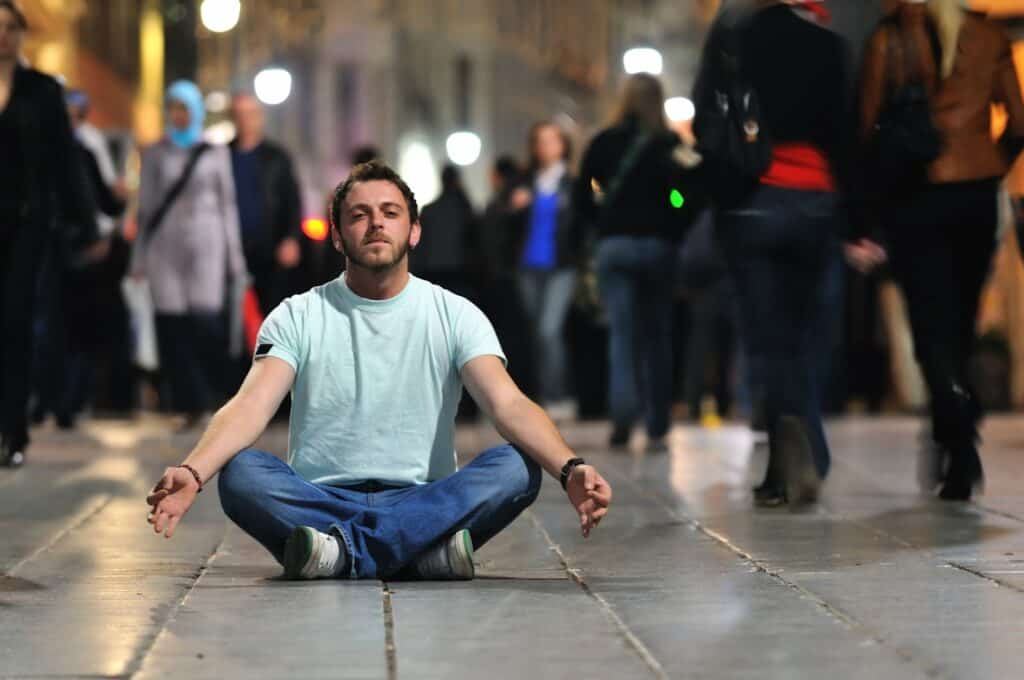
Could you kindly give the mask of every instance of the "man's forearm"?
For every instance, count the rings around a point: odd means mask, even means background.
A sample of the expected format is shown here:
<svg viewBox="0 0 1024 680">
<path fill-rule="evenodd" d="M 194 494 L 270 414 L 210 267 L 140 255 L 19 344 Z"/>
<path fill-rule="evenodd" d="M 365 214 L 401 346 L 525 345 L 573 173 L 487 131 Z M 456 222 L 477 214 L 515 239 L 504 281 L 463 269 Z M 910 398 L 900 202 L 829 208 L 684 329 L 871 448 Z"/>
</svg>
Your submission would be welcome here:
<svg viewBox="0 0 1024 680">
<path fill-rule="evenodd" d="M 564 465 L 574 454 L 565 442 L 547 413 L 526 396 L 521 395 L 496 409 L 494 416 L 495 424 L 499 433 L 533 459 L 554 477 L 558 478 Z"/>
<path fill-rule="evenodd" d="M 269 418 L 252 412 L 256 409 L 246 403 L 245 397 L 235 396 L 222 407 L 213 417 L 203 436 L 184 462 L 196 469 L 205 484 L 209 480 L 239 452 L 253 443 L 265 429 Z"/>
</svg>

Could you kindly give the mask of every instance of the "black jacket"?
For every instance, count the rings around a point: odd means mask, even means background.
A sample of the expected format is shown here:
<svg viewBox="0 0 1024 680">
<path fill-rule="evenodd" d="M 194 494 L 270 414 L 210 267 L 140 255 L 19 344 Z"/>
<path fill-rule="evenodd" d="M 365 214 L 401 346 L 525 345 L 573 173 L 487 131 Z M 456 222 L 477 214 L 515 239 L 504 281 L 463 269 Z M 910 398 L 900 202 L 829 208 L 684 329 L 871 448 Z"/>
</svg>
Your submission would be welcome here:
<svg viewBox="0 0 1024 680">
<path fill-rule="evenodd" d="M 673 159 L 673 151 L 680 143 L 679 137 L 667 129 L 650 135 L 626 176 L 622 177 L 617 193 L 599 204 L 595 200 L 594 181 L 605 192 L 618 175 L 625 157 L 641 133 L 639 126 L 629 121 L 601 131 L 591 142 L 584 155 L 579 176 L 574 189 L 573 202 L 578 226 L 574 231 L 594 231 L 599 239 L 611 236 L 657 237 L 676 242 L 681 237 L 696 215 L 695 208 L 704 191 L 698 187 L 698 174 L 685 169 Z M 673 189 L 684 197 L 683 209 L 674 208 L 671 201 Z"/>
<path fill-rule="evenodd" d="M 19 65 L 15 70 L 13 88 L 7 111 L 13 117 L 19 138 L 23 191 L 16 199 L 20 207 L 18 229 L 31 229 L 45 243 L 58 229 L 61 240 L 79 247 L 93 243 L 99 239 L 94 206 L 90 199 L 88 181 L 67 116 L 63 90 L 56 80 L 42 73 Z"/>
<path fill-rule="evenodd" d="M 270 236 L 269 249 L 263 255 L 272 258 L 273 251 L 282 240 L 289 237 L 299 238 L 301 234 L 302 208 L 298 185 L 288 151 L 273 143 L 265 140 L 255 149 L 257 150 L 263 201 L 262 209 L 264 233 Z M 231 142 L 232 151 L 236 150 L 237 142 Z M 246 252 L 251 257 L 253 253 Z"/>
</svg>

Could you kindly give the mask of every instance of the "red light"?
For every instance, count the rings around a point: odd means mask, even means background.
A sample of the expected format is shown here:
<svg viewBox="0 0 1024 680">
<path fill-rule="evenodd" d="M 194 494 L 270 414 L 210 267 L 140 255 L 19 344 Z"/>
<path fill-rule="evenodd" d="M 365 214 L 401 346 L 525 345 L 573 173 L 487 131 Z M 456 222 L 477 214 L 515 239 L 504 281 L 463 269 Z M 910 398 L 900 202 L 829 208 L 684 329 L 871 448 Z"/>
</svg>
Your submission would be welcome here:
<svg viewBox="0 0 1024 680">
<path fill-rule="evenodd" d="M 318 218 L 306 218 L 302 224 L 302 230 L 305 236 L 314 241 L 322 241 L 326 239 L 328 234 L 328 226 L 325 220 Z"/>
</svg>

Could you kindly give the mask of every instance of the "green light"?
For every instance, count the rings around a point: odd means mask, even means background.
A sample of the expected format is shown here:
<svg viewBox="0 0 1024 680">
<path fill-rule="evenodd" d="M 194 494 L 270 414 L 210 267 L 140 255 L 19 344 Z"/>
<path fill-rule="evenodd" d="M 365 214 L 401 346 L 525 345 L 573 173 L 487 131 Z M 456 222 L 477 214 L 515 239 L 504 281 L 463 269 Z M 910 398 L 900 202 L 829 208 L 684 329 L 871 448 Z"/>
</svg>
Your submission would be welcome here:
<svg viewBox="0 0 1024 680">
<path fill-rule="evenodd" d="M 681 192 L 677 189 L 672 189 L 670 196 L 670 202 L 673 208 L 677 209 L 682 208 L 685 203 L 685 199 Z"/>
</svg>

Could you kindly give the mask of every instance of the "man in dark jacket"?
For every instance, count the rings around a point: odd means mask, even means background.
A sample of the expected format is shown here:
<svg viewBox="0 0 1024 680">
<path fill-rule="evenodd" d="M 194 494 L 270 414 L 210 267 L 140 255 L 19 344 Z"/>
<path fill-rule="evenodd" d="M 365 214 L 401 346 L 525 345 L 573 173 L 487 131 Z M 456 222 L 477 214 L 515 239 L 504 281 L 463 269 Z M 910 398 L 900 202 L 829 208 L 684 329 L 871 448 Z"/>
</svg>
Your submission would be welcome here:
<svg viewBox="0 0 1024 680">
<path fill-rule="evenodd" d="M 55 79 L 21 65 L 18 57 L 27 27 L 25 17 L 11 1 L 0 0 L 0 465 L 21 465 L 28 442 L 27 406 L 32 354 L 32 330 L 38 274 L 56 226 L 83 234 L 67 240 L 86 246 L 98 240 L 95 213 L 88 196 L 65 107 L 62 89 Z"/>
<path fill-rule="evenodd" d="M 238 94 L 232 100 L 231 114 L 236 130 L 236 138 L 231 144 L 232 162 L 244 252 L 248 269 L 253 278 L 253 286 L 263 314 L 268 314 L 286 295 L 287 271 L 295 268 L 300 261 L 301 203 L 298 186 L 289 154 L 282 148 L 264 138 L 265 118 L 262 106 L 252 94 Z"/>
</svg>

